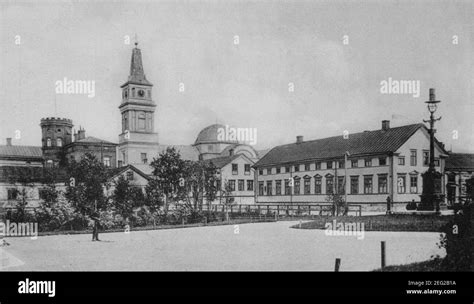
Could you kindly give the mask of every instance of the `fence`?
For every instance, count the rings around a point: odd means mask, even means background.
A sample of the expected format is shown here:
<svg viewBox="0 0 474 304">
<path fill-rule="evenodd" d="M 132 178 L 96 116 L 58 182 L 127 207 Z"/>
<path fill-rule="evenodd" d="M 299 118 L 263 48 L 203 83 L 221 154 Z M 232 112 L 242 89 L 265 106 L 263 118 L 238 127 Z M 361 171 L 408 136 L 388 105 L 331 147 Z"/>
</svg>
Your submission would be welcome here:
<svg viewBox="0 0 474 304">
<path fill-rule="evenodd" d="M 235 213 L 246 213 L 269 214 L 286 215 L 290 216 L 319 215 L 332 215 L 334 206 L 326 204 L 304 204 L 256 204 L 252 205 L 232 204 L 227 206 L 222 204 L 216 204 L 210 205 L 204 204 L 202 210 L 205 211 L 224 212 Z M 362 206 L 360 205 L 348 204 L 348 215 L 356 215 L 360 216 L 362 211 Z"/>
</svg>

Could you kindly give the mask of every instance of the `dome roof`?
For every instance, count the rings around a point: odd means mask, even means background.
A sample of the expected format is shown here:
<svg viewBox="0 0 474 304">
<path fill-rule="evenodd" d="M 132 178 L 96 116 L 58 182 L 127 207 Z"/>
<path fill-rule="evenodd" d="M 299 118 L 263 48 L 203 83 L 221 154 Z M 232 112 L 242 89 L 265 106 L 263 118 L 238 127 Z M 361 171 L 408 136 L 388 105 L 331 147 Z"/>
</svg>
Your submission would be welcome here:
<svg viewBox="0 0 474 304">
<path fill-rule="evenodd" d="M 194 144 L 196 145 L 200 144 L 209 143 L 238 143 L 238 141 L 235 141 L 218 139 L 218 130 L 221 129 L 225 130 L 226 126 L 219 124 L 213 124 L 201 130 L 198 135 Z"/>
</svg>

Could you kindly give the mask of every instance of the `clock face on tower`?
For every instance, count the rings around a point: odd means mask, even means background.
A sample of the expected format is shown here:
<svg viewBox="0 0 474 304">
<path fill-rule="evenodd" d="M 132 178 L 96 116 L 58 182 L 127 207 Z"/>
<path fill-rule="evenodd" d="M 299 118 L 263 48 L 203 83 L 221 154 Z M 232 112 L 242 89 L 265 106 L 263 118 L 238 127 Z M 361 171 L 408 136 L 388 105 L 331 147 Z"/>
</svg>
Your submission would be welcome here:
<svg viewBox="0 0 474 304">
<path fill-rule="evenodd" d="M 144 97 L 145 95 L 145 94 L 144 90 L 139 90 L 138 93 L 139 98 L 140 97 Z"/>
</svg>

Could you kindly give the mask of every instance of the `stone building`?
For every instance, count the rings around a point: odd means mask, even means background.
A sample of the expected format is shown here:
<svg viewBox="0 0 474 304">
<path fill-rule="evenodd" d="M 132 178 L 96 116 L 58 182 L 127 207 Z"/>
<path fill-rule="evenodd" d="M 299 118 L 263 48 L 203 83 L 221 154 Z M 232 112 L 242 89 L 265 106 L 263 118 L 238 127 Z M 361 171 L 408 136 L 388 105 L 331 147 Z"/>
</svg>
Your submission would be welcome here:
<svg viewBox="0 0 474 304">
<path fill-rule="evenodd" d="M 255 164 L 257 185 L 256 204 L 274 203 L 287 204 L 329 204 L 326 200 L 329 194 L 336 191 L 345 197 L 348 203 L 363 205 L 363 210 L 385 211 L 387 196 L 394 204 L 395 210 L 404 210 L 406 203 L 413 200 L 419 203 L 422 190 L 422 181 L 421 174 L 428 169 L 429 159 L 429 131 L 422 123 L 391 128 L 388 121 L 382 121 L 382 129 L 351 134 L 346 137 L 338 136 L 308 141 L 299 136 L 295 143 L 275 147 Z M 435 148 L 436 170 L 443 172 L 447 154 L 440 143 L 436 142 Z"/>
</svg>

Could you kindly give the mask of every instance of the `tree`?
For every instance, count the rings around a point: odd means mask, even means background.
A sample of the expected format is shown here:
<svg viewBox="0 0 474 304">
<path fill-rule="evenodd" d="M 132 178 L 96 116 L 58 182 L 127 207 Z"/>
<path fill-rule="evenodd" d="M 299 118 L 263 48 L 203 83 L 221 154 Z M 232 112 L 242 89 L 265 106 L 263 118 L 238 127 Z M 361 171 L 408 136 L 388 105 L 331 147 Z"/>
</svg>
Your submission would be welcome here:
<svg viewBox="0 0 474 304">
<path fill-rule="evenodd" d="M 144 202 L 144 198 L 143 193 L 141 189 L 137 187 L 131 186 L 128 180 L 121 175 L 115 183 L 115 188 L 112 196 L 113 200 L 113 204 L 117 212 L 127 221 L 133 214 L 134 208 L 142 206 Z"/>
<path fill-rule="evenodd" d="M 225 207 L 226 215 L 226 220 L 229 220 L 229 216 L 228 211 L 229 206 L 233 204 L 234 203 L 234 199 L 232 196 L 233 189 L 232 188 L 229 182 L 230 181 L 225 180 L 224 183 L 224 184 L 221 190 L 221 196 L 223 199 L 223 203 Z"/>
<path fill-rule="evenodd" d="M 326 198 L 327 202 L 332 204 L 332 212 L 333 216 L 345 215 L 347 213 L 347 209 L 345 201 L 343 195 L 340 194 L 334 191 L 332 192 L 334 193 L 329 193 Z"/>
<path fill-rule="evenodd" d="M 73 161 L 69 164 L 68 171 L 70 178 L 66 191 L 66 197 L 76 211 L 85 217 L 93 218 L 98 213 L 107 210 L 109 203 L 109 198 L 106 196 L 105 189 L 109 187 L 107 169 L 93 154 L 86 153 L 79 162 Z"/>
<path fill-rule="evenodd" d="M 153 169 L 152 173 L 156 181 L 151 185 L 158 188 L 155 191 L 163 193 L 165 197 L 164 208 L 165 215 L 167 214 L 170 203 L 176 203 L 186 197 L 184 186 L 180 186 L 180 179 L 184 178 L 185 174 L 186 162 L 182 160 L 179 152 L 173 147 L 168 147 L 164 152 L 160 154 L 158 158 L 154 158 L 150 165 Z M 150 193 L 150 188 L 148 193 Z"/>
<path fill-rule="evenodd" d="M 187 161 L 184 174 L 185 178 L 180 180 L 179 187 L 185 187 L 184 192 L 186 196 L 186 200 L 190 208 L 195 211 L 202 210 L 202 207 L 205 197 L 207 204 L 215 200 L 217 195 L 217 170 L 212 162 L 197 161 L 199 162 Z"/>
<path fill-rule="evenodd" d="M 151 178 L 147 184 L 145 188 L 145 205 L 149 208 L 150 212 L 155 213 L 157 213 L 164 204 L 164 193 L 160 187 L 160 181 L 156 178 Z"/>
</svg>

